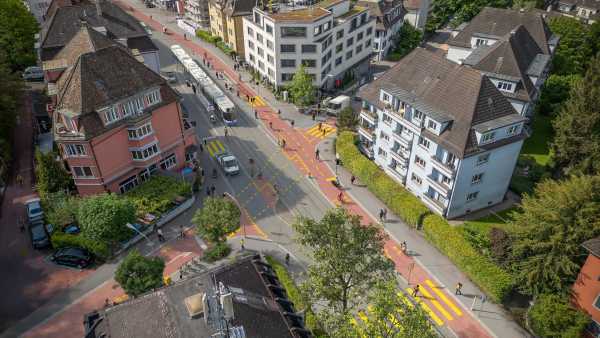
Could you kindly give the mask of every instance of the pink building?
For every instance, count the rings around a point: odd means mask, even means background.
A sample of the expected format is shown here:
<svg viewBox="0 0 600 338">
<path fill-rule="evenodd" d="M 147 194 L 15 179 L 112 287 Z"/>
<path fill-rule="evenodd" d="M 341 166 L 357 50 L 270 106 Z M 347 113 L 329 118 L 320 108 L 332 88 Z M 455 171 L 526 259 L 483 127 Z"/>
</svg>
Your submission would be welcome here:
<svg viewBox="0 0 600 338">
<path fill-rule="evenodd" d="M 65 68 L 57 74 L 55 107 L 52 115 L 55 141 L 59 146 L 61 154 L 73 176 L 80 195 L 88 195 L 107 191 L 124 193 L 160 171 L 179 171 L 195 159 L 197 142 L 194 129 L 184 118 L 179 102 L 180 97 L 165 81 L 162 77 L 144 65 L 139 59 L 132 56 L 128 50 L 87 26 L 83 26 L 80 30 L 53 60 Z"/>
</svg>

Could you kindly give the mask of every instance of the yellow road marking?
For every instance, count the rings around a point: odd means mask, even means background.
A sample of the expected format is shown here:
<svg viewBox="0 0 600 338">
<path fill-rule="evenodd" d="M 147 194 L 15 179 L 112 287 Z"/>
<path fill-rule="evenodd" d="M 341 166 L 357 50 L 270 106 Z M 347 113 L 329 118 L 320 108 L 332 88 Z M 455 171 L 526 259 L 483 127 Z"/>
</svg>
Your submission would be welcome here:
<svg viewBox="0 0 600 338">
<path fill-rule="evenodd" d="M 423 294 L 426 298 L 427 297 L 434 306 L 445 318 L 449 320 L 453 320 L 453 318 L 451 314 L 429 293 L 425 287 L 420 288 L 420 290 Z"/>
<path fill-rule="evenodd" d="M 358 315 L 361 320 L 366 323 L 369 320 L 365 313 L 362 311 L 358 311 Z"/>
<path fill-rule="evenodd" d="M 414 305 L 406 296 L 403 292 L 398 292 L 397 294 L 407 306 L 412 307 L 410 308 L 414 307 Z"/>
<path fill-rule="evenodd" d="M 216 143 L 217 145 L 221 151 L 222 152 L 226 151 L 225 150 L 225 148 L 221 142 L 217 140 Z"/>
<path fill-rule="evenodd" d="M 439 317 L 430 307 L 419 298 L 415 296 L 415 300 L 423 309 L 428 315 L 432 318 L 435 323 L 439 326 L 443 325 L 444 322 Z M 414 293 L 412 288 L 407 288 L 406 291 L 410 294 Z"/>
<path fill-rule="evenodd" d="M 425 282 L 441 300 L 445 302 L 458 316 L 462 316 L 463 314 L 459 307 L 458 307 L 451 301 L 448 298 L 443 292 L 438 289 L 438 287 L 434 285 L 432 281 L 428 280 L 425 281 Z"/>
<path fill-rule="evenodd" d="M 213 142 L 209 142 L 207 145 L 207 147 L 211 157 L 215 156 L 214 155 L 214 151 L 215 152 L 212 147 L 213 146 Z"/>
<path fill-rule="evenodd" d="M 336 177 L 334 176 L 332 177 L 330 177 L 325 180 L 327 181 L 331 181 L 329 182 L 334 181 L 336 180 Z"/>
<path fill-rule="evenodd" d="M 319 131 L 318 124 L 308 129 L 306 132 L 307 135 L 319 138 L 324 138 L 337 130 L 333 127 L 326 124 L 322 124 L 322 129 L 320 130 Z"/>
</svg>

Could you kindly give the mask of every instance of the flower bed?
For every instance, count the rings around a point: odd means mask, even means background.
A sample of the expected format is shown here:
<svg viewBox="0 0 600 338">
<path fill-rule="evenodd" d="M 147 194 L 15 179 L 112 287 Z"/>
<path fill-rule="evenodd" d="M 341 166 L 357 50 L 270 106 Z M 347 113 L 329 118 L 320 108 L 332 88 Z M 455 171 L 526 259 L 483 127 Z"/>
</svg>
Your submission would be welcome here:
<svg viewBox="0 0 600 338">
<path fill-rule="evenodd" d="M 161 176 L 153 176 L 152 178 L 123 195 L 130 200 L 136 208 L 137 215 L 141 217 L 147 214 L 159 215 L 168 211 L 176 206 L 175 200 L 179 197 L 188 198 L 191 194 L 191 185 L 171 177 Z"/>
</svg>

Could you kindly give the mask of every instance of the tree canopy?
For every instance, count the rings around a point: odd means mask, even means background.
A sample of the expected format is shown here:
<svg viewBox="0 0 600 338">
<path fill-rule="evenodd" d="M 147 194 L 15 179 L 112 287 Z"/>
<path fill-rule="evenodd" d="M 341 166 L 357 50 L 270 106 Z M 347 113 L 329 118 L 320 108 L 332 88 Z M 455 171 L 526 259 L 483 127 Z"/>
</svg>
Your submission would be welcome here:
<svg viewBox="0 0 600 338">
<path fill-rule="evenodd" d="M 24 86 L 23 81 L 17 73 L 12 70 L 7 58 L 6 52 L 0 44 L 0 79 L 2 79 L 0 82 L 0 180 L 3 178 L 11 162 L 12 156 L 12 141 L 13 133 L 16 122 L 16 117 L 23 101 Z M 3 24 L 0 21 L 0 26 Z"/>
<path fill-rule="evenodd" d="M 213 197 L 208 197 L 203 202 L 203 207 L 196 212 L 192 220 L 197 226 L 197 231 L 200 235 L 204 236 L 211 242 L 217 244 L 225 241 L 226 235 L 234 231 L 239 228 L 241 212 L 235 203 L 231 200 L 227 198 Z"/>
<path fill-rule="evenodd" d="M 393 263 L 383 255 L 383 247 L 386 236 L 382 230 L 372 225 L 362 225 L 359 216 L 349 214 L 344 208 L 336 208 L 328 211 L 321 220 L 315 220 L 305 217 L 300 217 L 293 226 L 297 233 L 299 243 L 310 248 L 314 263 L 308 267 L 308 278 L 303 287 L 313 300 L 325 300 L 334 314 L 344 316 L 359 303 L 361 298 L 380 280 L 386 280 L 392 277 Z"/>
<path fill-rule="evenodd" d="M 0 3 L 0 49 L 6 53 L 8 63 L 12 71 L 22 70 L 28 66 L 34 65 L 36 61 L 36 57 L 34 48 L 35 40 L 35 35 L 38 31 L 38 26 L 37 22 L 30 12 L 26 8 L 21 0 L 2 0 Z"/>
<path fill-rule="evenodd" d="M 600 235 L 600 176 L 580 176 L 561 181 L 546 180 L 537 185 L 532 196 L 526 195 L 522 202 L 522 212 L 514 214 L 515 230 L 512 243 L 511 266 L 519 286 L 524 293 L 534 295 L 545 293 L 566 293 L 572 285 L 586 256 L 586 252 L 580 245 L 585 241 Z"/>
<path fill-rule="evenodd" d="M 409 53 L 418 46 L 421 42 L 423 37 L 423 33 L 406 21 L 402 26 L 395 41 L 396 47 L 391 55 L 389 59 L 398 60 L 403 57 Z"/>
<path fill-rule="evenodd" d="M 448 23 L 452 26 L 457 26 L 462 23 L 470 20 L 480 12 L 482 8 L 487 6 L 491 7 L 506 8 L 510 7 L 512 4 L 512 0 L 437 0 L 432 2 L 432 9 L 426 25 L 426 30 L 432 32 Z"/>
<path fill-rule="evenodd" d="M 133 231 L 126 227 L 126 223 L 134 222 L 135 218 L 135 209 L 133 205 L 130 201 L 115 194 L 101 194 L 82 199 L 79 203 L 76 216 L 81 228 L 81 235 L 89 239 L 112 244 L 127 239 Z"/>
<path fill-rule="evenodd" d="M 53 152 L 43 154 L 36 148 L 35 157 L 36 163 L 35 168 L 36 182 L 36 186 L 41 198 L 46 199 L 47 195 L 53 193 L 61 191 L 66 191 L 73 188 L 74 184 L 71 175 L 62 167 L 61 163 L 56 160 L 57 154 Z"/>
<path fill-rule="evenodd" d="M 142 256 L 135 248 L 126 256 L 117 269 L 115 273 L 115 279 L 128 295 L 133 296 L 137 296 L 160 287 L 164 285 L 163 274 L 165 263 L 161 257 L 148 257 Z"/>
<path fill-rule="evenodd" d="M 560 36 L 560 42 L 557 48 L 552 62 L 553 66 L 552 72 L 559 75 L 578 74 L 583 74 L 585 70 L 586 64 L 592 55 L 592 53 L 588 38 L 588 29 L 584 23 L 574 18 L 561 16 L 549 19 L 548 25 L 553 33 Z"/>
<path fill-rule="evenodd" d="M 359 121 L 357 113 L 355 113 L 351 106 L 342 109 L 337 119 L 337 126 L 340 131 L 345 130 L 349 130 L 354 131 L 357 126 Z"/>
<path fill-rule="evenodd" d="M 582 337 L 582 333 L 589 320 L 584 313 L 573 308 L 567 300 L 567 297 L 562 297 L 558 295 L 540 295 L 536 300 L 529 313 L 530 322 L 532 328 L 537 335 L 544 338 L 577 338 Z"/>
<path fill-rule="evenodd" d="M 304 106 L 312 104 L 315 100 L 315 88 L 312 82 L 312 78 L 306 71 L 305 67 L 302 63 L 294 75 L 292 80 L 288 87 L 291 97 L 294 103 L 298 105 Z"/>
<path fill-rule="evenodd" d="M 552 157 L 557 169 L 564 173 L 574 173 L 591 174 L 600 173 L 600 99 L 600 55 L 593 59 L 582 81 L 577 81 L 573 87 L 569 98 L 564 104 L 558 115 L 553 121 L 555 136 L 551 146 L 553 153 Z"/>
<path fill-rule="evenodd" d="M 570 96 L 570 92 L 576 81 L 580 81 L 582 77 L 578 74 L 562 75 L 551 74 L 544 83 L 537 106 L 539 112 L 545 115 L 553 116 L 559 112 L 562 105 Z"/>
</svg>

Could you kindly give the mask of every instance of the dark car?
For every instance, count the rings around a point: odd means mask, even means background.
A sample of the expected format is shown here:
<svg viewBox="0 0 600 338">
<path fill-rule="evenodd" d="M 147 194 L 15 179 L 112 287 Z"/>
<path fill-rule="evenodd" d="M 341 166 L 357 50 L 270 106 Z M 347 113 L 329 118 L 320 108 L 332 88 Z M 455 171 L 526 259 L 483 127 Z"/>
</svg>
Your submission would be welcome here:
<svg viewBox="0 0 600 338">
<path fill-rule="evenodd" d="M 36 249 L 42 249 L 50 246 L 50 241 L 48 233 L 42 221 L 38 221 L 30 224 L 28 228 L 33 248 Z"/>
<path fill-rule="evenodd" d="M 93 255 L 88 251 L 82 248 L 72 247 L 67 247 L 57 250 L 50 258 L 50 260 L 60 265 L 75 267 L 79 269 L 82 269 L 90 265 L 93 261 Z"/>
</svg>

